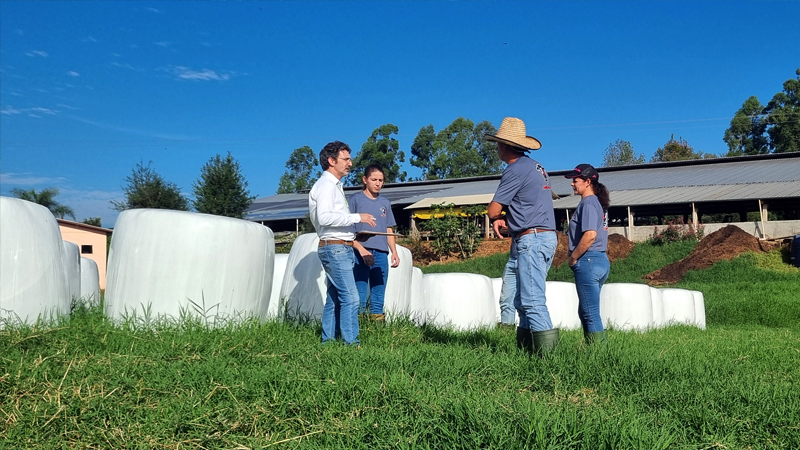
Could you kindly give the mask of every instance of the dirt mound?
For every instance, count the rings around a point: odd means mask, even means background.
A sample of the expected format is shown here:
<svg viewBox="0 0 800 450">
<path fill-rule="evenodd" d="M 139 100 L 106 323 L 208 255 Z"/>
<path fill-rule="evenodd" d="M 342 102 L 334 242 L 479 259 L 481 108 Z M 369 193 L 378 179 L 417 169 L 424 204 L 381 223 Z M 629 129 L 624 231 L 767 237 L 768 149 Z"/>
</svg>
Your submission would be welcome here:
<svg viewBox="0 0 800 450">
<path fill-rule="evenodd" d="M 568 248 L 568 237 L 565 233 L 561 232 L 556 232 L 558 238 L 558 242 L 556 250 L 553 261 L 551 265 L 553 267 L 557 267 L 564 263 L 568 259 L 569 253 Z"/>
<path fill-rule="evenodd" d="M 620 234 L 615 233 L 608 236 L 608 240 L 607 255 L 610 262 L 617 260 L 626 258 L 630 254 L 633 249 L 635 244 Z"/>
<path fill-rule="evenodd" d="M 690 270 L 697 270 L 707 268 L 721 260 L 731 260 L 745 251 L 762 252 L 766 250 L 760 243 L 758 239 L 734 225 L 729 225 L 706 236 L 689 255 L 681 260 L 664 267 L 643 277 L 650 284 L 659 285 L 676 283 Z"/>
</svg>

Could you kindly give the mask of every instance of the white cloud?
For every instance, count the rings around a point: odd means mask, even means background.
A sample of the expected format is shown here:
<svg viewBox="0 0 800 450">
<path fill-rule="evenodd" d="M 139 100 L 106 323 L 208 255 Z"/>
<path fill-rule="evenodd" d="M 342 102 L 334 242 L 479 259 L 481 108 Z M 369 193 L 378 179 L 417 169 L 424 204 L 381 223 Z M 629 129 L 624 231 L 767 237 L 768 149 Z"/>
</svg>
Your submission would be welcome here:
<svg viewBox="0 0 800 450">
<path fill-rule="evenodd" d="M 68 118 L 104 129 L 108 129 L 125 132 L 133 134 L 169 140 L 180 141 L 193 141 L 195 138 L 183 135 L 173 135 L 134 129 L 99 122 L 75 116 L 67 116 Z"/>
<path fill-rule="evenodd" d="M 128 63 L 126 63 L 112 62 L 111 64 L 112 66 L 136 71 L 143 71 L 143 69 L 139 69 Z"/>
<path fill-rule="evenodd" d="M 49 56 L 47 52 L 38 50 L 34 50 L 27 52 L 26 55 L 32 57 L 47 57 Z"/>
<path fill-rule="evenodd" d="M 6 185 L 27 186 L 42 186 L 60 183 L 66 180 L 64 177 L 38 177 L 28 173 L 0 173 L 0 184 Z"/>
<path fill-rule="evenodd" d="M 12 106 L 6 106 L 0 110 L 0 114 L 12 115 L 16 115 L 26 113 L 30 116 L 40 118 L 38 117 L 42 117 L 35 113 L 51 115 L 56 115 L 60 113 L 60 111 L 52 109 L 42 107 L 24 108 L 19 109 Z"/>
<path fill-rule="evenodd" d="M 152 13 L 163 13 L 163 11 L 155 8 L 150 7 L 146 7 L 145 10 Z"/>
<path fill-rule="evenodd" d="M 183 66 L 171 66 L 166 69 L 175 75 L 180 79 L 206 81 L 210 80 L 225 81 L 229 80 L 231 77 L 231 73 L 218 73 L 215 71 L 208 69 L 203 69 L 199 71 Z"/>
<path fill-rule="evenodd" d="M 155 42 L 152 44 L 166 48 L 170 46 L 171 44 L 171 42 L 166 41 L 163 41 L 159 42 Z"/>
<path fill-rule="evenodd" d="M 98 41 L 94 38 L 90 36 L 88 36 L 84 38 L 83 37 L 82 42 L 96 42 Z"/>
<path fill-rule="evenodd" d="M 79 77 L 80 75 L 80 74 L 74 71 L 70 71 L 66 72 L 67 75 L 75 77 Z"/>
<path fill-rule="evenodd" d="M 13 115 L 21 114 L 24 111 L 15 108 L 11 106 L 8 106 L 1 109 L 0 110 L 0 114 Z"/>
</svg>

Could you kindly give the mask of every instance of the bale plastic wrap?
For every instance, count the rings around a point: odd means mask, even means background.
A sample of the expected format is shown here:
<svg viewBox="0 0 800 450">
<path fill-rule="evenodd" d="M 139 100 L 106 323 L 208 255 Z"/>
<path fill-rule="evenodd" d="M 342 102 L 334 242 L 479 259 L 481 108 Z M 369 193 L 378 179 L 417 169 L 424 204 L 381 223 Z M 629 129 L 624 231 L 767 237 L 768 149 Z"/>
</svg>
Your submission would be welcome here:
<svg viewBox="0 0 800 450">
<path fill-rule="evenodd" d="M 80 297 L 88 302 L 99 303 L 100 297 L 99 271 L 96 262 L 88 258 L 82 257 L 80 259 L 80 268 L 81 288 Z"/>
<path fill-rule="evenodd" d="M 628 283 L 607 283 L 602 286 L 600 298 L 600 311 L 604 326 L 624 330 L 636 330 L 643 331 L 653 326 L 653 306 L 649 286 L 644 284 Z"/>
<path fill-rule="evenodd" d="M 65 275 L 67 282 L 69 293 L 71 299 L 79 299 L 81 296 L 81 263 L 80 250 L 77 244 L 67 241 L 63 241 L 64 269 Z"/>
<path fill-rule="evenodd" d="M 413 257 L 411 251 L 402 246 L 398 245 L 396 246 L 400 260 L 399 266 L 394 268 L 390 267 L 388 277 L 385 293 L 384 304 L 384 310 L 390 317 L 399 316 L 406 316 L 410 314 L 412 287 Z M 391 252 L 388 260 L 391 264 Z"/>
<path fill-rule="evenodd" d="M 33 203 L 8 197 L 0 197 L 0 319 L 0 328 L 6 320 L 10 322 L 34 323 L 39 317 L 46 319 L 62 314 L 68 314 L 70 309 L 70 297 L 64 269 L 63 245 L 58 225 L 54 216 L 47 208 Z"/>
<path fill-rule="evenodd" d="M 426 306 L 424 286 L 424 276 L 421 269 L 414 267 L 412 270 L 410 302 L 409 311 L 408 318 L 420 324 L 424 319 L 424 313 Z"/>
<path fill-rule="evenodd" d="M 546 303 L 553 327 L 567 330 L 576 329 L 581 329 L 582 327 L 578 313 L 578 297 L 576 287 L 574 283 L 566 282 L 546 281 Z"/>
<path fill-rule="evenodd" d="M 493 298 L 495 299 L 496 311 L 496 322 L 499 323 L 501 322 L 501 310 L 499 302 L 502 291 L 503 282 L 502 278 L 491 278 L 492 285 L 493 291 Z"/>
<path fill-rule="evenodd" d="M 318 256 L 319 237 L 314 233 L 307 233 L 297 237 L 292 246 L 286 265 L 280 296 L 282 300 L 286 302 L 286 317 L 290 319 L 305 320 L 321 320 L 327 290 L 325 273 Z"/>
<path fill-rule="evenodd" d="M 273 269 L 273 279 L 269 304 L 267 314 L 269 318 L 282 318 L 284 313 L 284 305 L 281 299 L 280 294 L 282 287 L 286 269 L 289 258 L 289 254 L 275 254 Z"/>
<path fill-rule="evenodd" d="M 671 288 L 661 288 L 664 307 L 664 316 L 665 324 L 678 324 L 695 325 L 695 303 L 694 296 L 691 291 L 683 289 Z"/>
<path fill-rule="evenodd" d="M 706 315 L 704 303 L 704 296 L 702 292 L 693 290 L 689 292 L 691 292 L 692 292 L 694 299 L 695 325 L 701 329 L 706 329 Z"/>
<path fill-rule="evenodd" d="M 651 287 L 650 289 L 652 305 L 653 305 L 653 328 L 660 328 L 665 326 L 664 313 L 664 307 L 662 295 L 661 290 L 657 288 Z"/>
<path fill-rule="evenodd" d="M 491 279 L 483 275 L 462 273 L 424 274 L 423 281 L 427 305 L 422 312 L 425 321 L 440 326 L 451 326 L 456 329 L 463 330 L 496 326 L 496 309 Z"/>
<path fill-rule="evenodd" d="M 272 285 L 274 254 L 274 237 L 271 229 L 255 223 L 227 217 L 168 210 L 135 209 L 122 212 L 117 220 L 110 249 L 105 300 L 107 316 L 114 318 L 178 318 L 185 314 L 203 319 L 209 324 L 252 317 L 262 319 L 266 317 Z"/>
</svg>

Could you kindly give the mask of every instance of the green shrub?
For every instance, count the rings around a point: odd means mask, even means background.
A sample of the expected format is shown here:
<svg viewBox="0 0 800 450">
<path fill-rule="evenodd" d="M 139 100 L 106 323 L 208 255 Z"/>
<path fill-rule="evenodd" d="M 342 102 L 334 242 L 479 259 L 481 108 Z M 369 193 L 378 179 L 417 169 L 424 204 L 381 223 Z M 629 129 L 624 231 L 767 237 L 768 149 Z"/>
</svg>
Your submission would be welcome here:
<svg viewBox="0 0 800 450">
<path fill-rule="evenodd" d="M 478 224 L 485 212 L 485 205 L 470 205 L 461 207 L 457 212 L 454 204 L 443 204 L 432 205 L 432 218 L 421 225 L 424 230 L 430 231 L 435 240 L 430 244 L 435 253 L 441 257 L 456 255 L 462 259 L 469 259 L 477 249 L 481 241 L 481 230 Z"/>
</svg>

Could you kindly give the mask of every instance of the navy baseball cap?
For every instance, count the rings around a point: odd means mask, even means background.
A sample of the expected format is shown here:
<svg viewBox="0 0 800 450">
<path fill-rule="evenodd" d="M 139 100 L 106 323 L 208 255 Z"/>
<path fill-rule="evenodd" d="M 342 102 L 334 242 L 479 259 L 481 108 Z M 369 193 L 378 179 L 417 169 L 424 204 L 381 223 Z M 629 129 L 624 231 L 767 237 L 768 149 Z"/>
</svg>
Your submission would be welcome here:
<svg viewBox="0 0 800 450">
<path fill-rule="evenodd" d="M 590 179 L 599 180 L 599 175 L 595 168 L 589 164 L 579 164 L 573 171 L 563 176 L 566 178 L 578 178 L 578 177 Z"/>
</svg>

